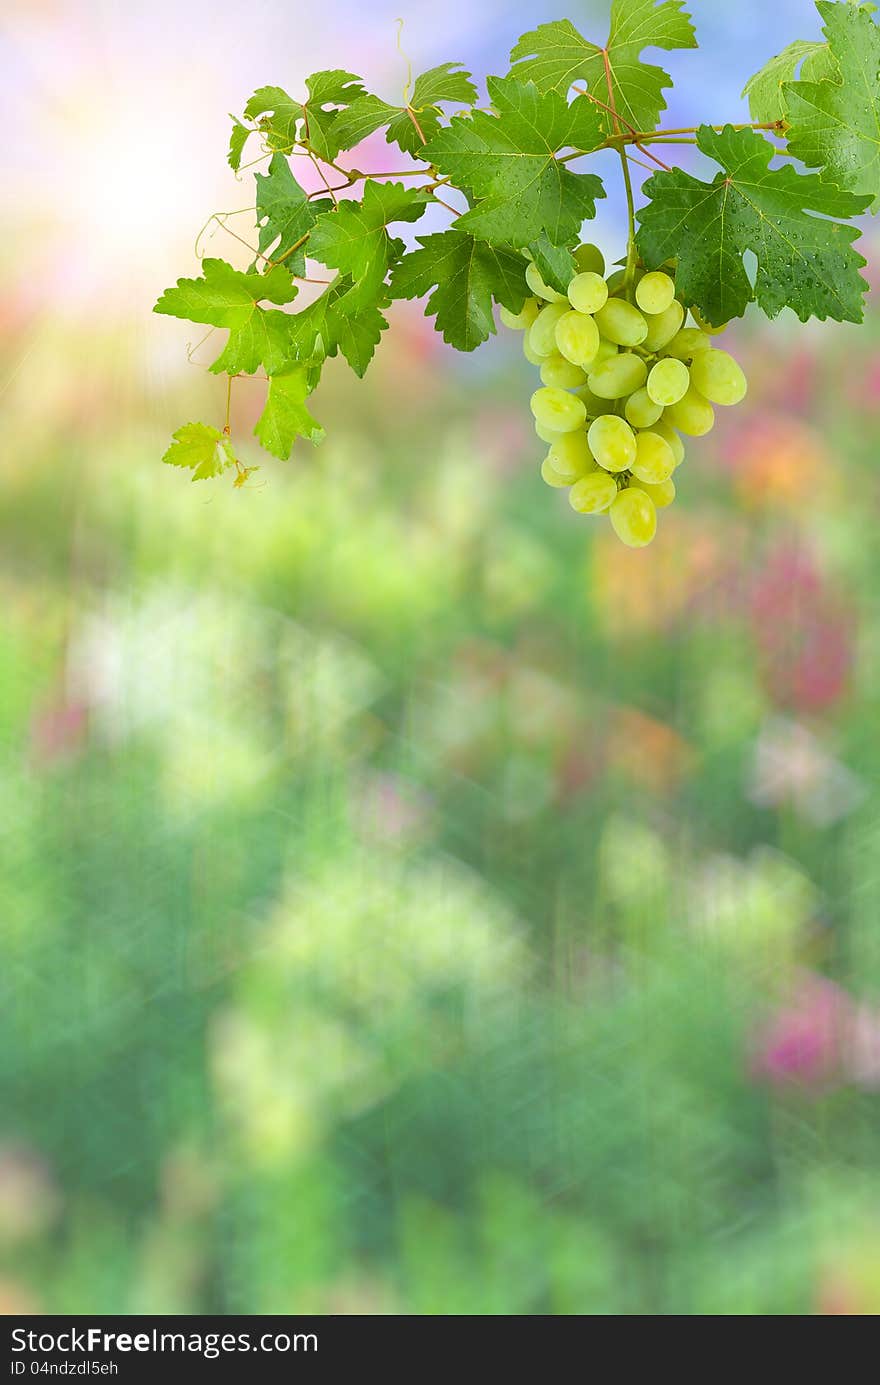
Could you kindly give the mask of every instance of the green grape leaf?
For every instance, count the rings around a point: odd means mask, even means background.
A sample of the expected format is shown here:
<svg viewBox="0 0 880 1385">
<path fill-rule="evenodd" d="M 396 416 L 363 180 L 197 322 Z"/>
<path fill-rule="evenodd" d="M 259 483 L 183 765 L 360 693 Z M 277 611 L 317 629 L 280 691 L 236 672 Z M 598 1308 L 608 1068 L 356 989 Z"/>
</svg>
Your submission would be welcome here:
<svg viewBox="0 0 880 1385">
<path fill-rule="evenodd" d="M 385 285 L 372 283 L 353 285 L 347 276 L 339 276 L 328 289 L 302 311 L 290 317 L 291 353 L 300 363 L 312 365 L 341 352 L 357 375 L 362 377 L 371 361 L 382 334 L 388 325 L 382 311 L 390 302 L 390 295 Z"/>
<path fill-rule="evenodd" d="M 459 63 L 444 63 L 421 74 L 416 78 L 408 108 L 398 111 L 389 126 L 386 137 L 388 143 L 395 143 L 405 152 L 413 155 L 420 152 L 423 142 L 431 139 L 440 127 L 441 114 L 440 103 L 450 102 L 469 106 L 476 102 L 478 94 L 469 72 L 461 70 Z M 417 127 L 409 111 L 414 113 L 419 129 Z"/>
<path fill-rule="evenodd" d="M 290 370 L 273 376 L 269 382 L 266 404 L 254 430 L 262 446 L 281 460 L 288 460 L 296 438 L 300 436 L 317 445 L 325 435 L 324 429 L 309 412 L 305 402 L 310 392 L 309 372 L 300 365 Z"/>
<path fill-rule="evenodd" d="M 641 52 L 650 46 L 667 50 L 696 48 L 695 30 L 681 0 L 614 0 L 611 9 L 610 33 L 605 49 L 586 40 L 568 19 L 544 24 L 522 37 L 511 52 L 512 75 L 531 81 L 543 92 L 554 91 L 565 97 L 574 83 L 583 83 L 588 93 L 606 106 L 612 105 L 625 123 L 643 133 L 654 129 L 665 106 L 664 91 L 673 81 L 663 69 L 641 61 Z M 600 108 L 603 134 L 613 133 L 613 118 L 609 110 Z"/>
<path fill-rule="evenodd" d="M 230 330 L 227 344 L 209 368 L 212 374 L 255 374 L 261 367 L 270 375 L 282 369 L 291 359 L 290 314 L 275 310 L 266 310 L 258 307 L 242 326 Z"/>
<path fill-rule="evenodd" d="M 391 285 L 393 297 L 412 299 L 430 293 L 425 313 L 436 316 L 436 325 L 446 342 L 461 351 L 472 351 L 496 331 L 492 309 L 494 299 L 516 313 L 520 310 L 529 292 L 524 279 L 526 262 L 523 256 L 503 247 L 493 247 L 456 228 L 417 239 L 422 248 L 408 254 L 395 268 Z"/>
<path fill-rule="evenodd" d="M 338 113 L 332 123 L 326 145 L 335 149 L 335 153 L 328 155 L 333 159 L 339 151 L 352 149 L 377 130 L 399 116 L 399 109 L 370 94 L 365 94 L 354 101 L 345 109 Z"/>
<path fill-rule="evenodd" d="M 231 330 L 227 345 L 210 368 L 214 373 L 253 373 L 262 365 L 268 373 L 278 370 L 290 356 L 289 337 L 289 314 L 264 310 L 259 306 L 260 300 L 283 305 L 291 302 L 298 292 L 285 265 L 274 266 L 267 274 L 242 273 L 220 259 L 204 259 L 202 279 L 179 279 L 176 286 L 165 291 L 154 307 L 155 312 Z"/>
<path fill-rule="evenodd" d="M 257 120 L 259 128 L 269 149 L 289 152 L 293 149 L 298 137 L 298 125 L 302 117 L 302 104 L 294 100 L 280 87 L 266 86 L 256 90 L 247 103 L 244 112 L 246 118 Z"/>
<path fill-rule="evenodd" d="M 870 195 L 873 210 L 880 208 L 880 28 L 865 8 L 819 0 L 817 5 L 836 70 L 834 78 L 822 81 L 799 80 L 787 84 L 784 90 L 789 125 L 788 140 L 789 153 L 811 167 L 823 167 L 825 176 L 847 190 Z"/>
<path fill-rule="evenodd" d="M 573 247 L 554 245 L 546 234 L 542 235 L 528 247 L 545 283 L 559 292 L 565 293 L 572 278 L 577 271 L 573 253 Z"/>
<path fill-rule="evenodd" d="M 384 280 L 391 262 L 403 253 L 403 243 L 388 234 L 387 224 L 397 221 L 415 221 L 421 217 L 429 199 L 425 192 L 405 187 L 402 183 L 380 183 L 372 181 L 367 184 L 362 202 L 352 200 L 340 202 L 337 208 L 320 216 L 310 237 L 309 254 L 326 265 L 350 276 L 354 281 L 367 280 L 378 283 Z"/>
<path fill-rule="evenodd" d="M 769 60 L 746 84 L 741 94 L 749 103 L 750 113 L 753 121 L 761 124 L 784 120 L 786 115 L 784 84 L 792 80 L 804 59 L 827 47 L 816 41 L 796 40 Z"/>
<path fill-rule="evenodd" d="M 267 174 L 256 173 L 256 211 L 259 230 L 258 249 L 264 255 L 271 249 L 273 259 L 287 256 L 286 263 L 291 275 L 302 276 L 305 268 L 305 248 L 290 253 L 294 245 L 310 232 L 319 214 L 333 205 L 329 199 L 309 200 L 306 193 L 296 180 L 284 155 L 275 152 L 270 161 Z"/>
<path fill-rule="evenodd" d="M 703 125 L 696 136 L 699 149 L 723 168 L 709 185 L 682 170 L 655 173 L 642 190 L 650 200 L 640 213 L 639 249 L 648 268 L 659 268 L 667 259 L 677 258 L 677 292 L 687 304 L 695 306 L 711 325 L 720 325 L 743 314 L 748 303 L 754 300 L 771 319 L 787 305 L 805 322 L 809 317 L 861 322 L 866 284 L 858 272 L 866 262 L 852 247 L 861 232 L 828 218 L 851 218 L 864 210 L 870 199 L 843 192 L 814 174 L 800 175 L 789 165 L 774 169 L 769 165 L 777 150 L 759 134 L 727 126 L 720 132 Z M 753 289 L 742 258 L 750 250 L 758 262 Z"/>
<path fill-rule="evenodd" d="M 396 110 L 366 93 L 360 77 L 339 69 L 317 72 L 306 79 L 307 97 L 305 102 L 295 101 L 282 88 L 269 86 L 258 89 L 245 106 L 245 117 L 258 120 L 259 127 L 270 150 L 289 153 L 297 142 L 307 141 L 318 157 L 333 161 L 340 149 L 350 147 L 392 117 Z"/>
<path fill-rule="evenodd" d="M 207 479 L 218 475 L 236 462 L 235 454 L 230 440 L 217 428 L 201 423 L 188 423 L 174 433 L 172 443 L 161 460 L 167 464 L 193 470 L 193 481 Z"/>
<path fill-rule="evenodd" d="M 264 275 L 239 271 L 222 259 L 207 258 L 202 262 L 203 276 L 195 279 L 180 278 L 175 286 L 166 290 L 154 306 L 154 312 L 210 325 L 235 329 L 244 327 L 256 311 L 258 302 L 266 301 L 279 305 L 290 303 L 298 292 L 285 265 L 276 265 Z"/>
<path fill-rule="evenodd" d="M 248 138 L 253 131 L 238 120 L 235 116 L 230 114 L 233 124 L 230 136 L 228 155 L 228 162 L 233 171 L 238 172 L 240 168 L 244 148 Z"/>
<path fill-rule="evenodd" d="M 442 172 L 469 190 L 478 201 L 457 223 L 459 228 L 493 243 L 520 247 L 538 239 L 545 230 L 553 243 L 562 244 L 578 235 L 583 219 L 595 216 L 595 199 L 605 196 L 601 180 L 594 175 L 574 173 L 554 155 L 565 148 L 591 151 L 602 142 L 600 111 L 587 97 L 578 97 L 570 106 L 558 92 L 540 93 L 534 85 L 511 78 L 488 78 L 488 88 L 497 116 L 478 111 L 469 120 L 455 120 L 436 134 L 422 153 Z"/>
<path fill-rule="evenodd" d="M 367 96 L 360 78 L 346 70 L 334 69 L 315 73 L 306 79 L 306 86 L 309 94 L 302 108 L 304 120 L 303 136 L 320 158 L 333 160 L 343 146 L 336 137 L 335 126 L 344 111 Z"/>
</svg>

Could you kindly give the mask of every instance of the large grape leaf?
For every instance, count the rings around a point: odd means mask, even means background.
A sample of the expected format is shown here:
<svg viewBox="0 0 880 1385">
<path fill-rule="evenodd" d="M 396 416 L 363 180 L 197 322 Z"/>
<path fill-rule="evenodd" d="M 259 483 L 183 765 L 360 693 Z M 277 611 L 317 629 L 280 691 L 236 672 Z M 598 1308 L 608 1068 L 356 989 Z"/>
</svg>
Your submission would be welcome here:
<svg viewBox="0 0 880 1385">
<path fill-rule="evenodd" d="M 769 60 L 745 85 L 741 96 L 748 100 L 753 122 L 762 124 L 785 120 L 786 114 L 785 84 L 792 81 L 802 63 L 802 75 L 813 80 L 821 80 L 833 70 L 833 63 L 829 64 L 828 45 L 815 41 L 796 40 Z M 820 70 L 823 62 L 827 70 Z"/>
<path fill-rule="evenodd" d="M 415 80 L 409 105 L 398 111 L 390 123 L 386 137 L 388 143 L 396 143 L 405 153 L 418 154 L 423 142 L 431 139 L 440 127 L 440 103 L 452 103 L 470 105 L 476 102 L 478 93 L 468 72 L 461 70 L 459 63 L 444 63 L 421 74 Z M 410 114 L 410 109 L 416 115 L 418 129 Z"/>
<path fill-rule="evenodd" d="M 823 167 L 826 176 L 851 192 L 870 194 L 873 211 L 880 207 L 880 28 L 865 7 L 818 0 L 817 8 L 824 20 L 824 31 L 835 66 L 835 77 L 822 81 L 799 80 L 785 85 L 784 96 L 790 129 L 788 133 L 789 152 L 810 167 Z"/>
<path fill-rule="evenodd" d="M 477 111 L 469 120 L 456 120 L 436 134 L 422 152 L 428 160 L 475 196 L 476 204 L 458 220 L 458 227 L 492 243 L 519 246 L 527 245 L 546 231 L 553 244 L 564 244 L 577 234 L 584 219 L 595 215 L 595 200 L 605 195 L 602 183 L 596 175 L 574 173 L 554 155 L 565 148 L 590 151 L 603 142 L 599 109 L 585 97 L 578 97 L 570 106 L 558 92 L 540 93 L 533 83 L 523 83 L 513 77 L 488 79 L 488 89 L 497 115 Z"/>
<path fill-rule="evenodd" d="M 610 34 L 605 48 L 587 41 L 568 19 L 541 25 L 523 36 L 511 52 L 512 73 L 522 80 L 532 81 L 542 91 L 554 91 L 565 96 L 574 83 L 583 83 L 590 95 L 613 107 L 624 122 L 639 131 L 653 131 L 666 104 L 663 92 L 673 81 L 663 69 L 641 61 L 642 50 L 652 47 L 668 50 L 697 47 L 693 25 L 680 0 L 614 0 L 611 10 Z M 603 108 L 600 123 L 604 134 L 614 133 L 613 117 Z"/>
<path fill-rule="evenodd" d="M 267 174 L 256 173 L 256 209 L 259 232 L 258 247 L 261 255 L 270 251 L 276 260 L 285 255 L 288 269 L 293 276 L 304 275 L 305 259 L 305 248 L 290 253 L 293 247 L 312 229 L 318 216 L 333 205 L 329 199 L 310 200 L 292 173 L 287 159 L 283 154 L 277 153 L 271 157 Z"/>
<path fill-rule="evenodd" d="M 374 354 L 382 333 L 388 325 L 382 311 L 390 302 L 390 293 L 384 284 L 353 285 L 349 277 L 341 276 L 305 309 L 290 317 L 291 353 L 299 362 L 312 366 L 341 352 L 357 375 L 363 376 Z"/>
<path fill-rule="evenodd" d="M 503 247 L 494 247 L 454 227 L 444 232 L 418 238 L 422 248 L 407 255 L 395 268 L 391 286 L 394 297 L 411 299 L 430 293 L 425 315 L 436 315 L 436 324 L 446 342 L 461 351 L 472 351 L 495 331 L 492 307 L 495 300 L 515 312 L 520 310 L 528 294 L 524 276 L 526 263 L 522 256 Z"/>
<path fill-rule="evenodd" d="M 295 440 L 299 435 L 317 445 L 325 435 L 325 431 L 309 412 L 306 402 L 311 386 L 309 373 L 303 366 L 296 366 L 286 372 L 273 376 L 269 382 L 266 405 L 253 431 L 264 448 L 282 460 L 289 458 Z"/>
<path fill-rule="evenodd" d="M 166 464 L 193 470 L 192 481 L 212 478 L 220 474 L 235 462 L 235 455 L 230 439 L 215 427 L 201 423 L 187 423 L 174 433 L 172 443 L 161 459 Z"/>
<path fill-rule="evenodd" d="M 419 220 L 429 200 L 425 192 L 407 187 L 400 183 L 380 183 L 372 181 L 367 183 L 362 201 L 347 200 L 319 217 L 309 240 L 309 254 L 326 265 L 350 276 L 353 281 L 366 281 L 377 284 L 384 280 L 391 263 L 403 253 L 403 242 L 389 235 L 387 228 L 391 222 Z"/>
<path fill-rule="evenodd" d="M 771 169 L 775 148 L 757 132 L 726 127 L 720 132 L 703 125 L 696 136 L 700 150 L 723 168 L 709 185 L 680 169 L 654 174 L 642 188 L 650 200 L 640 213 L 639 249 L 649 268 L 658 268 L 666 259 L 677 258 L 677 287 L 684 301 L 695 306 L 715 326 L 742 315 L 749 302 L 754 300 L 772 318 L 789 305 L 803 322 L 812 316 L 843 321 L 861 322 L 866 284 L 858 272 L 866 262 L 852 247 L 860 231 L 827 218 L 850 218 L 864 210 L 870 200 L 839 190 L 815 174 L 799 175 L 790 165 Z M 742 258 L 750 250 L 757 259 L 757 271 L 753 289 Z"/>
</svg>

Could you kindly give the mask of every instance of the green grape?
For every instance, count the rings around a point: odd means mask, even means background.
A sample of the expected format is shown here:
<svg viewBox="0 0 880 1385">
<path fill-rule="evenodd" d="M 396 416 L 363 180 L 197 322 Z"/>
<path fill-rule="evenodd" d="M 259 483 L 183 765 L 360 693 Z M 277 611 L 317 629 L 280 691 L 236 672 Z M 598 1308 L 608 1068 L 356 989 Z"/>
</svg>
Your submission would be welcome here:
<svg viewBox="0 0 880 1385">
<path fill-rule="evenodd" d="M 659 420 L 663 413 L 663 406 L 655 403 L 648 393 L 647 389 L 643 387 L 635 391 L 626 402 L 625 413 L 627 420 L 635 428 L 649 428 Z"/>
<path fill-rule="evenodd" d="M 684 445 L 679 434 L 666 422 L 665 413 L 663 419 L 651 426 L 651 431 L 655 432 L 667 442 L 672 450 L 676 467 L 683 462 L 685 455 Z"/>
<path fill-rule="evenodd" d="M 570 310 L 567 299 L 549 304 L 542 309 L 528 331 L 528 338 L 531 349 L 538 355 L 544 358 L 557 353 L 555 331 L 557 322 Z"/>
<path fill-rule="evenodd" d="M 657 404 L 665 408 L 675 404 L 684 397 L 690 385 L 690 371 L 685 363 L 677 359 L 669 357 L 659 361 L 651 370 L 647 383 L 647 391 L 651 399 Z"/>
<path fill-rule="evenodd" d="M 656 508 L 650 496 L 641 489 L 634 487 L 620 491 L 610 507 L 609 513 L 612 525 L 619 539 L 628 547 L 637 548 L 650 544 L 656 534 L 657 522 Z"/>
<path fill-rule="evenodd" d="M 547 358 L 541 365 L 540 376 L 542 383 L 547 386 L 569 389 L 582 385 L 586 382 L 587 377 L 585 371 L 568 361 L 560 355 L 556 355 Z"/>
<path fill-rule="evenodd" d="M 618 354 L 618 348 L 616 344 L 600 337 L 599 347 L 591 367 L 593 370 L 597 367 Z"/>
<path fill-rule="evenodd" d="M 595 316 L 595 320 L 601 334 L 610 341 L 626 347 L 634 347 L 644 342 L 648 329 L 646 320 L 640 311 L 633 305 L 623 300 L 610 299 Z"/>
<path fill-rule="evenodd" d="M 674 454 L 668 442 L 660 435 L 650 431 L 638 433 L 636 440 L 636 458 L 631 469 L 637 479 L 654 485 L 659 484 L 669 479 L 675 469 Z"/>
<path fill-rule="evenodd" d="M 627 272 L 625 267 L 619 268 L 608 277 L 607 284 L 610 295 L 618 294 L 625 287 L 627 278 Z M 644 274 L 644 270 L 636 269 L 633 274 L 632 283 L 634 287 L 637 286 Z"/>
<path fill-rule="evenodd" d="M 525 330 L 531 326 L 539 313 L 539 306 L 535 298 L 528 298 L 519 313 L 513 313 L 504 306 L 500 306 L 500 319 L 504 326 L 511 330 Z"/>
<path fill-rule="evenodd" d="M 693 381 L 702 394 L 714 404 L 730 406 L 740 403 L 747 393 L 747 380 L 741 367 L 733 357 L 723 350 L 713 350 L 699 353 L 695 358 L 691 370 Z"/>
<path fill-rule="evenodd" d="M 584 426 L 586 419 L 586 409 L 583 401 L 559 388 L 544 387 L 535 391 L 531 398 L 531 410 L 538 423 L 547 428 L 562 433 L 572 432 Z"/>
<path fill-rule="evenodd" d="M 551 446 L 557 442 L 564 434 L 556 430 L 547 428 L 536 421 L 534 426 L 536 434 L 540 440 Z"/>
<path fill-rule="evenodd" d="M 542 462 L 541 473 L 542 478 L 547 485 L 556 488 L 568 488 L 572 483 L 571 479 L 564 477 L 557 472 L 553 464 L 550 455 Z"/>
<path fill-rule="evenodd" d="M 617 484 L 613 476 L 604 470 L 598 469 L 576 481 L 569 494 L 569 502 L 574 510 L 582 514 L 599 514 L 608 510 L 618 494 Z"/>
<path fill-rule="evenodd" d="M 613 407 L 611 402 L 594 394 L 588 383 L 574 388 L 574 394 L 584 402 L 588 418 L 594 418 L 611 411 Z"/>
<path fill-rule="evenodd" d="M 604 306 L 609 296 L 607 285 L 600 274 L 591 272 L 581 272 L 570 282 L 568 289 L 568 298 L 573 308 L 580 313 L 593 314 Z"/>
<path fill-rule="evenodd" d="M 631 481 L 630 488 L 642 489 L 652 500 L 656 509 L 666 508 L 673 504 L 676 497 L 676 488 L 673 479 L 668 479 L 660 484 L 651 484 L 641 481 Z"/>
<path fill-rule="evenodd" d="M 588 378 L 588 386 L 595 395 L 610 400 L 622 398 L 640 389 L 645 383 L 647 376 L 647 366 L 642 358 L 632 353 L 627 352 L 616 355 L 592 370 Z"/>
<path fill-rule="evenodd" d="M 688 435 L 698 437 L 709 433 L 714 425 L 715 418 L 712 404 L 692 385 L 683 398 L 665 411 L 665 419 L 671 426 Z"/>
<path fill-rule="evenodd" d="M 598 247 L 591 243 L 583 243 L 574 251 L 574 258 L 579 273 L 589 272 L 604 275 L 605 269 L 604 257 Z"/>
<path fill-rule="evenodd" d="M 582 429 L 564 434 L 553 443 L 548 454 L 554 468 L 559 475 L 568 477 L 573 481 L 585 475 L 594 468 L 595 464 L 588 445 L 586 434 Z"/>
<path fill-rule="evenodd" d="M 709 336 L 714 336 L 722 334 L 727 328 L 728 324 L 726 323 L 716 327 L 708 323 L 701 315 L 696 308 L 691 307 L 690 311 L 693 319 L 699 329 Z"/>
<path fill-rule="evenodd" d="M 616 415 L 602 415 L 591 424 L 588 434 L 588 443 L 595 460 L 607 471 L 614 473 L 622 472 L 630 469 L 636 458 L 637 450 L 635 433 L 625 421 Z"/>
<path fill-rule="evenodd" d="M 685 362 L 689 361 L 697 354 L 702 351 L 711 349 L 711 342 L 708 336 L 698 328 L 682 328 L 664 349 L 664 354 Z"/>
<path fill-rule="evenodd" d="M 533 365 L 540 367 L 550 356 L 540 354 L 533 349 L 531 342 L 531 330 L 530 328 L 525 331 L 523 338 L 523 353 L 526 359 Z"/>
<path fill-rule="evenodd" d="M 578 366 L 589 367 L 595 358 L 600 342 L 599 331 L 592 317 L 576 311 L 567 311 L 562 314 L 555 323 L 555 344 L 560 353 L 569 361 Z"/>
<path fill-rule="evenodd" d="M 657 352 L 666 347 L 681 330 L 685 315 L 684 307 L 677 299 L 663 313 L 647 316 L 648 332 L 643 344 L 645 350 L 652 353 Z"/>
<path fill-rule="evenodd" d="M 536 264 L 530 262 L 525 271 L 525 276 L 528 286 L 537 297 L 546 301 L 553 303 L 564 300 L 564 296 L 546 284 Z"/>
<path fill-rule="evenodd" d="M 643 312 L 656 315 L 665 312 L 675 299 L 675 283 L 668 275 L 658 271 L 645 274 L 638 284 L 635 293 L 636 302 Z"/>
</svg>

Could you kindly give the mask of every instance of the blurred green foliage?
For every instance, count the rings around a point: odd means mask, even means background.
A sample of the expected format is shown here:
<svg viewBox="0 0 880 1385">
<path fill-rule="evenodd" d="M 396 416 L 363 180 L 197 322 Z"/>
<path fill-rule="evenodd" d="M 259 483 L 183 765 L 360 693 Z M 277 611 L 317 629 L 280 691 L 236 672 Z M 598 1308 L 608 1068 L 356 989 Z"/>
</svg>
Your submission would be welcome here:
<svg viewBox="0 0 880 1385">
<path fill-rule="evenodd" d="M 876 328 L 742 341 L 756 382 L 752 400 L 710 445 L 695 445 L 682 473 L 683 509 L 647 554 L 629 554 L 540 485 L 526 414 L 528 370 L 502 345 L 455 377 L 410 316 L 365 391 L 334 375 L 320 404 L 332 439 L 256 476 L 248 489 L 189 484 L 157 463 L 180 401 L 148 381 L 133 395 L 120 387 L 112 337 L 90 344 L 106 384 L 83 399 L 65 368 L 67 340 L 44 341 L 39 405 L 26 379 L 9 391 L 2 524 L 0 931 L 0 1308 L 15 1311 L 559 1314 L 794 1314 L 880 1312 L 880 946 L 877 672 L 880 553 L 870 534 L 880 498 L 872 439 L 880 406 L 880 344 Z M 243 384 L 235 405 L 245 438 L 256 407 Z"/>
</svg>

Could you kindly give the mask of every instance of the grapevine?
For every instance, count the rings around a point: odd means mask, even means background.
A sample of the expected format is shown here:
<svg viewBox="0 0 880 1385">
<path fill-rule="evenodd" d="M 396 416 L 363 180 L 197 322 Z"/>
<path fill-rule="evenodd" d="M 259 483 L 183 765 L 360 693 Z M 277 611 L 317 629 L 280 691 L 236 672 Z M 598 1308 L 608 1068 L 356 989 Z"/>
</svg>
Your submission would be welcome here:
<svg viewBox="0 0 880 1385">
<path fill-rule="evenodd" d="M 698 43 L 684 0 L 613 0 L 607 41 L 591 43 L 568 19 L 542 24 L 515 43 L 506 75 L 487 77 L 487 104 L 459 63 L 444 63 L 410 79 L 396 105 L 367 91 L 361 78 L 345 70 L 321 71 L 306 79 L 304 100 L 274 85 L 257 89 L 233 123 L 227 160 L 236 176 L 257 166 L 253 258 L 245 271 L 220 258 L 203 258 L 200 277 L 180 279 L 160 296 L 154 311 L 229 332 L 209 370 L 226 378 L 224 424 L 188 423 L 177 431 L 163 459 L 202 480 L 231 471 L 241 487 L 256 468 L 241 461 L 231 425 L 233 381 L 244 374 L 266 380 L 266 401 L 254 431 L 264 450 L 285 461 L 299 438 L 319 443 L 325 434 L 309 405 L 326 360 L 340 356 L 363 377 L 379 344 L 394 299 L 426 299 L 425 312 L 449 346 L 470 353 L 496 332 L 496 308 L 506 327 L 523 332 L 525 355 L 541 372 L 531 403 L 537 435 L 550 448 L 540 470 L 549 486 L 568 490 L 572 508 L 584 515 L 606 514 L 624 544 L 644 547 L 656 534 L 657 514 L 676 498 L 674 474 L 686 455 L 682 437 L 699 438 L 713 427 L 715 408 L 740 404 L 748 390 L 743 370 L 715 338 L 752 306 L 774 319 L 786 307 L 800 318 L 860 323 L 867 290 L 854 220 L 880 204 L 880 34 L 872 5 L 846 0 L 816 0 L 823 38 L 794 41 L 745 84 L 752 122 L 664 128 L 661 122 L 671 78 L 643 57 L 646 49 L 693 49 Z M 597 247 L 581 238 L 607 189 L 585 161 L 608 149 L 617 155 L 628 213 L 628 241 L 610 274 Z M 389 172 L 361 171 L 350 154 L 380 130 L 396 152 Z M 676 146 L 694 146 L 712 166 L 708 182 L 668 162 Z M 430 211 L 446 223 L 409 243 L 393 231 L 419 222 Z M 637 208 L 630 171 L 633 160 L 653 168 Z M 320 186 L 307 193 L 294 174 L 294 163 L 312 167 Z"/>
</svg>

